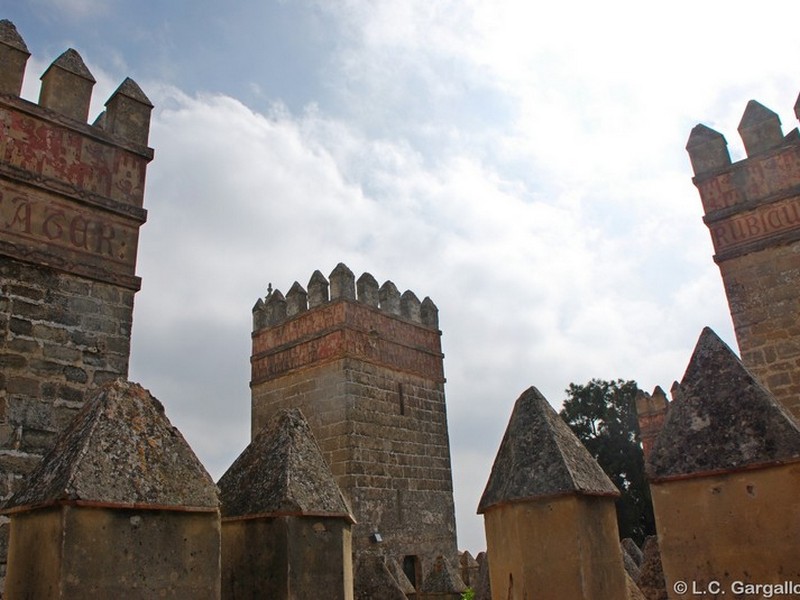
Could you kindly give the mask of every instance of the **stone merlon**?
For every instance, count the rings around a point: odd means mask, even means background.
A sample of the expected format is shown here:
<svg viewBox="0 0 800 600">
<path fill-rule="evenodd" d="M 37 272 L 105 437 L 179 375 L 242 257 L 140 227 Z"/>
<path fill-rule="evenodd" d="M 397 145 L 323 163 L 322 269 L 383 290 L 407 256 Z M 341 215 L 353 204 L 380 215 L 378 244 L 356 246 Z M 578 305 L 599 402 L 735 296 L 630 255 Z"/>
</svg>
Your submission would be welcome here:
<svg viewBox="0 0 800 600">
<path fill-rule="evenodd" d="M 731 161 L 726 140 L 722 134 L 702 124 L 698 124 L 692 130 L 686 146 L 695 175 L 701 175 L 731 165 Z"/>
<path fill-rule="evenodd" d="M 767 151 L 783 143 L 784 139 L 782 132 L 780 119 L 776 113 L 754 100 L 749 100 L 739 125 L 738 130 L 743 141 L 748 157 Z"/>
<path fill-rule="evenodd" d="M 438 308 L 428 296 L 421 303 L 418 298 L 412 291 L 408 290 L 401 294 L 393 282 L 387 280 L 379 289 L 375 279 L 370 273 L 364 273 L 356 281 L 352 272 L 345 264 L 339 263 L 327 278 L 318 270 L 314 271 L 309 281 L 307 291 L 295 281 L 286 297 L 277 289 L 271 292 L 264 300 L 259 299 L 253 307 L 253 325 L 254 331 L 279 324 L 300 313 L 340 300 L 352 301 L 375 308 L 383 312 L 432 329 L 438 329 Z"/>
<path fill-rule="evenodd" d="M 30 54 L 24 41 L 11 21 L 5 19 L 0 21 L 0 64 L 2 68 L 0 72 L 0 94 L 7 94 L 19 97 L 21 91 L 25 67 Z"/>
</svg>

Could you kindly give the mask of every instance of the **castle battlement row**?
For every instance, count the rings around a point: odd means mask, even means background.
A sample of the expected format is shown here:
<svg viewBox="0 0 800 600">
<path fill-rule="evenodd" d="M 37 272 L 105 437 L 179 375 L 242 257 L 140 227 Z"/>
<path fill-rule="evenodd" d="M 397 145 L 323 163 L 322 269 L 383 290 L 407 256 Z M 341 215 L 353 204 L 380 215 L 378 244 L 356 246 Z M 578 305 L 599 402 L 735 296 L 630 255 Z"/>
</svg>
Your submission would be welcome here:
<svg viewBox="0 0 800 600">
<path fill-rule="evenodd" d="M 93 85 L 97 82 L 77 51 L 70 48 L 56 58 L 40 78 L 42 82 L 38 105 L 56 117 L 65 117 L 70 121 L 87 122 Z M 127 77 L 105 104 L 106 109 L 91 126 L 97 132 L 105 132 L 134 146 L 147 146 L 152 104 L 136 83 Z M 0 23 L 0 60 L 4 67 L 0 75 L 0 94 L 13 97 L 20 97 L 26 64 L 30 54 L 24 41 L 10 21 L 3 19 Z"/>
<path fill-rule="evenodd" d="M 253 332 L 277 325 L 298 314 L 338 300 L 356 301 L 379 310 L 389 315 L 401 318 L 426 327 L 438 330 L 438 308 L 427 295 L 421 302 L 412 291 L 407 290 L 401 294 L 395 284 L 388 280 L 379 286 L 376 279 L 369 273 L 363 273 L 356 282 L 353 272 L 343 263 L 339 263 L 327 278 L 317 269 L 312 275 L 305 290 L 296 280 L 285 296 L 278 289 L 270 290 L 265 299 L 259 299 L 253 308 Z"/>
<path fill-rule="evenodd" d="M 20 98 L 26 63 L 30 54 L 24 41 L 10 21 L 2 20 L 0 26 L 0 122 L 4 134 L 0 140 L 0 177 L 4 182 L 0 192 L 0 229 L 4 234 L 0 244 L 0 252 L 20 260 L 46 264 L 57 269 L 135 290 L 139 288 L 140 280 L 134 275 L 139 227 L 145 222 L 147 214 L 143 207 L 146 167 L 153 157 L 153 150 L 147 147 L 152 106 L 147 97 L 132 79 L 126 78 L 105 104 L 106 109 L 91 126 L 87 122 L 94 78 L 76 50 L 68 49 L 51 64 L 41 77 L 39 104 Z"/>
<path fill-rule="evenodd" d="M 800 221 L 800 205 L 796 200 L 800 184 L 800 134 L 796 128 L 784 136 L 778 115 L 755 100 L 749 100 L 738 128 L 747 154 L 746 159 L 732 163 L 725 136 L 701 123 L 693 128 L 686 146 L 695 174 L 694 181 L 700 193 L 705 214 L 704 220 L 711 230 L 717 262 L 762 248 L 773 241 L 794 241 L 798 236 L 791 232 Z M 800 117 L 800 96 L 794 109 Z"/>
</svg>

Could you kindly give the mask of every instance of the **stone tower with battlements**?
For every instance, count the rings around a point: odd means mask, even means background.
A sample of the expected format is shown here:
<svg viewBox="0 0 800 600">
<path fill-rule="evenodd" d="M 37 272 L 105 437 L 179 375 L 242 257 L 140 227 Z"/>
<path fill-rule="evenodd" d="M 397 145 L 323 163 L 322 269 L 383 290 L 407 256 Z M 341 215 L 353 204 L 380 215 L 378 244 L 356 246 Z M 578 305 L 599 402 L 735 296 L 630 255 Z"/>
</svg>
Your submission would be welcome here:
<svg viewBox="0 0 800 600">
<path fill-rule="evenodd" d="M 702 124 L 692 130 L 687 146 L 695 176 L 693 180 L 700 194 L 705 214 L 704 221 L 710 230 L 715 252 L 714 258 L 720 269 L 743 362 L 796 417 L 800 417 L 800 256 L 800 136 L 796 129 L 784 137 L 778 115 L 752 99 L 747 106 L 738 128 L 747 154 L 745 159 L 732 163 L 724 136 Z M 800 99 L 794 110 L 800 117 Z"/>
<path fill-rule="evenodd" d="M 154 153 L 147 145 L 152 105 L 136 83 L 127 78 L 106 102 L 106 109 L 92 125 L 87 123 L 94 79 L 78 53 L 70 48 L 55 60 L 41 77 L 41 91 L 38 104 L 19 98 L 29 50 L 12 23 L 0 20 L 0 213 L 0 498 L 5 499 L 15 492 L 94 389 L 107 381 L 127 376 L 134 295 L 141 283 L 135 272 L 139 229 L 146 217 L 143 200 L 146 167 Z M 0 526 L 0 564 L 5 562 L 4 528 Z"/>
<path fill-rule="evenodd" d="M 454 562 L 457 552 L 450 454 L 444 391 L 444 376 L 437 308 L 428 297 L 421 302 L 410 290 L 401 295 L 390 280 L 381 285 L 367 272 L 356 281 L 352 271 L 340 263 L 327 279 L 316 270 L 305 289 L 296 281 L 285 297 L 276 289 L 253 308 L 252 361 L 252 432 L 254 436 L 280 408 L 301 408 L 354 514 L 353 547 L 356 558 L 372 554 L 395 560 L 417 588 L 439 554 Z"/>
</svg>

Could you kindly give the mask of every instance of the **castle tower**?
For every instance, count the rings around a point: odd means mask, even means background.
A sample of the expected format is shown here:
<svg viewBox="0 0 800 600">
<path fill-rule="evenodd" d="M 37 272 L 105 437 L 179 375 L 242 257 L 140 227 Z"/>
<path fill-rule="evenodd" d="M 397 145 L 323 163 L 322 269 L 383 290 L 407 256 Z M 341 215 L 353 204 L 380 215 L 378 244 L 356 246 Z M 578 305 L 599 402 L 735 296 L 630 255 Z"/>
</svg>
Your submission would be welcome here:
<svg viewBox="0 0 800 600">
<path fill-rule="evenodd" d="M 285 296 L 276 289 L 253 309 L 252 398 L 252 432 L 253 438 L 279 408 L 298 408 L 304 413 L 338 484 L 350 503 L 356 521 L 352 541 L 356 562 L 363 555 L 374 554 L 397 560 L 417 590 L 439 554 L 454 562 L 457 557 L 451 466 L 445 403 L 443 366 L 437 310 L 430 298 L 420 302 L 410 290 L 401 295 L 390 280 L 379 287 L 372 275 L 364 274 L 356 282 L 352 271 L 340 263 L 326 279 L 318 270 L 311 276 L 307 291 L 297 282 Z"/>
<path fill-rule="evenodd" d="M 143 202 L 145 170 L 154 153 L 147 145 L 151 104 L 136 84 L 128 78 L 107 101 L 105 114 L 93 126 L 86 123 L 94 79 L 77 52 L 67 49 L 43 74 L 39 104 L 19 98 L 28 52 L 23 40 L 10 21 L 0 21 L 0 123 L 4 132 L 0 138 L 0 500 L 6 499 L 22 486 L 23 478 L 52 446 L 58 432 L 70 422 L 93 389 L 106 382 L 127 375 L 134 295 L 141 283 L 135 275 L 138 232 L 146 217 Z M 0 522 L 0 576 L 3 570 L 6 523 Z"/>
<path fill-rule="evenodd" d="M 750 100 L 738 127 L 747 153 L 746 159 L 731 164 L 725 137 L 704 125 L 697 125 L 692 131 L 686 147 L 695 173 L 694 182 L 699 191 L 715 251 L 714 258 L 720 269 L 743 362 L 796 417 L 800 417 L 800 285 L 800 137 L 796 129 L 784 137 L 777 115 L 757 102 Z M 794 109 L 800 114 L 800 101 Z"/>
</svg>

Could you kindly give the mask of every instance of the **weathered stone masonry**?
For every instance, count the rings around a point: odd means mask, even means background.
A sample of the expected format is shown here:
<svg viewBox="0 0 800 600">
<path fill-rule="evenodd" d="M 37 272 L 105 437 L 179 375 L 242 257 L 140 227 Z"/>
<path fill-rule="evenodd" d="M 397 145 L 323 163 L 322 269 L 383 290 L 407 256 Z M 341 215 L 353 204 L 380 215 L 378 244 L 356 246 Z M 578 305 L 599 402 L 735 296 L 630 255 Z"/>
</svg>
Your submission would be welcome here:
<svg viewBox="0 0 800 600">
<path fill-rule="evenodd" d="M 93 125 L 86 124 L 94 79 L 77 52 L 68 49 L 43 73 L 39 104 L 19 98 L 28 52 L 24 42 L 10 21 L 0 21 L 0 272 L 0 497 L 8 499 L 54 442 L 56 434 L 66 426 L 92 390 L 111 379 L 127 376 L 134 295 L 141 283 L 135 272 L 139 228 L 147 218 L 143 205 L 145 170 L 154 153 L 147 145 L 151 105 L 136 83 L 127 78 L 106 103 L 106 109 Z M 0 562 L 4 562 L 5 546 L 0 544 Z"/>
<path fill-rule="evenodd" d="M 720 268 L 743 362 L 796 417 L 800 417 L 800 300 L 797 293 L 800 276 L 800 137 L 796 129 L 784 137 L 778 115 L 757 102 L 749 101 L 738 129 L 749 157 L 732 164 L 725 138 L 719 133 L 701 124 L 693 129 L 687 147 L 695 173 L 694 182 L 699 191 L 715 250 L 715 260 Z M 794 111 L 800 114 L 800 102 Z"/>
<path fill-rule="evenodd" d="M 436 308 L 427 297 L 422 303 L 410 291 L 401 295 L 390 281 L 380 287 L 368 273 L 358 280 L 358 301 L 353 274 L 342 264 L 330 274 L 330 298 L 328 281 L 318 271 L 312 276 L 307 292 L 297 283 L 285 297 L 277 290 L 254 307 L 252 374 L 252 427 L 254 436 L 277 409 L 295 407 L 303 410 L 338 483 L 349 500 L 357 522 L 352 533 L 355 556 L 367 553 L 384 554 L 405 565 L 410 580 L 418 585 L 438 554 L 456 559 L 455 524 L 444 390 L 443 360 Z"/>
</svg>

